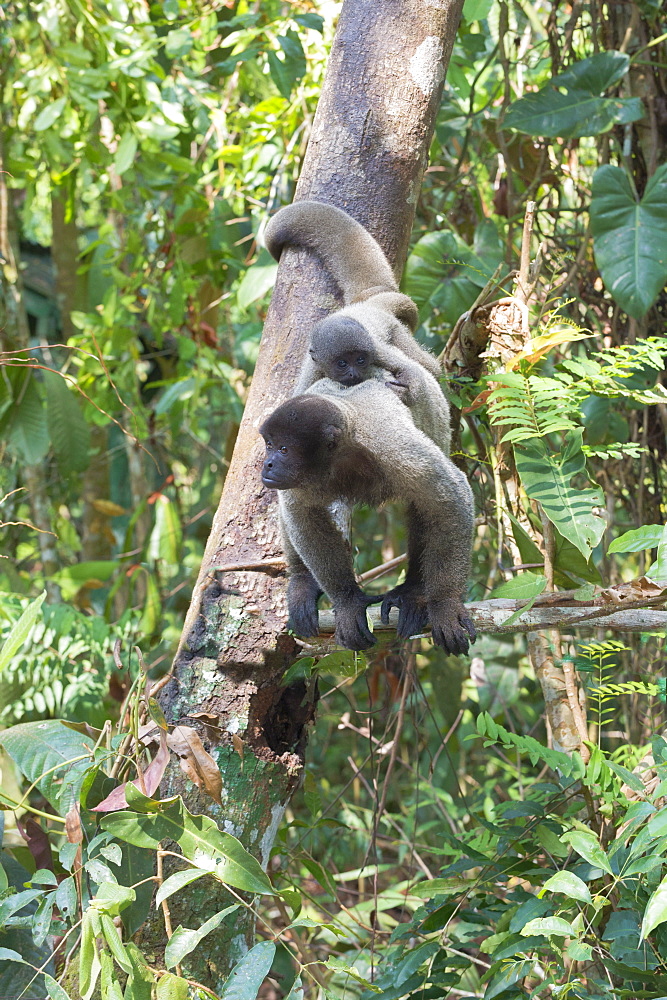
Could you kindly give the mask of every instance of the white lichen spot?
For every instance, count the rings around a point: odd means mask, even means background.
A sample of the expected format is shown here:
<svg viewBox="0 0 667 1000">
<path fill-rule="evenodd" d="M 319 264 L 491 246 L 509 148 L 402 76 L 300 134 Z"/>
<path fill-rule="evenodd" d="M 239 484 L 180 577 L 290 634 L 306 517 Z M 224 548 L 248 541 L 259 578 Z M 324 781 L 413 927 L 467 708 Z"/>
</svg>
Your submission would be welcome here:
<svg viewBox="0 0 667 1000">
<path fill-rule="evenodd" d="M 241 728 L 241 721 L 239 717 L 232 717 L 228 722 L 226 728 L 229 733 L 234 734 L 239 732 Z"/>
<path fill-rule="evenodd" d="M 222 829 L 227 833 L 239 839 L 240 839 L 243 834 L 243 827 L 235 825 L 231 820 L 226 819 L 222 821 Z"/>
<path fill-rule="evenodd" d="M 426 5 L 436 9 L 445 10 L 449 6 L 450 0 L 425 0 Z"/>
<path fill-rule="evenodd" d="M 443 57 L 443 42 L 436 36 L 427 36 L 417 49 L 409 64 L 409 72 L 414 82 L 426 97 L 430 97 L 444 76 Z"/>
<path fill-rule="evenodd" d="M 230 957 L 231 962 L 235 964 L 243 958 L 248 953 L 249 949 L 245 938 L 242 934 L 236 936 L 231 940 L 229 945 Z"/>
<path fill-rule="evenodd" d="M 239 621 L 244 617 L 244 613 L 242 609 L 238 608 L 230 607 L 228 610 L 229 617 L 235 620 Z"/>
<path fill-rule="evenodd" d="M 202 672 L 202 678 L 208 683 L 215 684 L 219 679 L 219 675 L 217 671 L 213 670 L 206 670 Z"/>
<path fill-rule="evenodd" d="M 260 855 L 260 863 L 265 870 L 267 866 L 270 856 L 271 849 L 274 842 L 278 827 L 282 819 L 285 809 L 285 804 L 281 803 L 277 803 L 272 807 L 271 814 L 271 819 L 267 828 L 261 840 L 259 849 Z"/>
</svg>

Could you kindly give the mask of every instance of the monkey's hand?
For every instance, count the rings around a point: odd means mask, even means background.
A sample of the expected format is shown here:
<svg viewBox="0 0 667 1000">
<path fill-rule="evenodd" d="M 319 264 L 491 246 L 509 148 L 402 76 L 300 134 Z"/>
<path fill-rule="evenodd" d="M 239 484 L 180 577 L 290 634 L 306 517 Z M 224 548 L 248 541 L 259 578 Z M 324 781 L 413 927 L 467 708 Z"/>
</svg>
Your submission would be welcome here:
<svg viewBox="0 0 667 1000">
<path fill-rule="evenodd" d="M 394 378 L 385 382 L 385 384 L 405 405 L 409 405 L 410 395 L 410 389 L 406 382 L 401 381 L 400 373 L 392 373 Z"/>
<path fill-rule="evenodd" d="M 428 602 L 428 618 L 431 625 L 433 642 L 441 647 L 448 653 L 458 655 L 468 654 L 469 644 L 476 641 L 476 632 L 474 624 L 468 614 L 467 610 L 461 601 L 454 598 L 444 600 Z"/>
<path fill-rule="evenodd" d="M 369 628 L 366 609 L 374 601 L 373 597 L 368 597 L 360 590 L 343 599 L 333 603 L 335 619 L 335 639 L 338 644 L 346 648 L 357 651 L 368 649 L 377 642 Z"/>
<path fill-rule="evenodd" d="M 287 598 L 289 618 L 288 627 L 298 635 L 305 637 L 317 636 L 319 632 L 317 601 L 323 593 L 311 573 L 292 575 L 289 580 Z"/>
<path fill-rule="evenodd" d="M 406 639 L 425 631 L 428 622 L 427 605 L 421 585 L 409 583 L 402 583 L 385 594 L 382 600 L 381 613 L 381 619 L 384 624 L 389 624 L 389 612 L 394 607 L 398 608 L 399 614 L 397 629 L 397 636 Z"/>
</svg>

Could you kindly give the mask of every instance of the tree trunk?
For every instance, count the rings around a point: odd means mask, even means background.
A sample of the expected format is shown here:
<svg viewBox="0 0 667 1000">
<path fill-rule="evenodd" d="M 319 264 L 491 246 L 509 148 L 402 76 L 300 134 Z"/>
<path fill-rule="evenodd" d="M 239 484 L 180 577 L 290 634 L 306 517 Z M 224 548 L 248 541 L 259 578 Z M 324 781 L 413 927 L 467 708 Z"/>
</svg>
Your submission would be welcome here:
<svg viewBox="0 0 667 1000">
<path fill-rule="evenodd" d="M 169 771 L 165 791 L 181 793 L 192 811 L 207 811 L 266 865 L 279 822 L 302 774 L 307 724 L 315 712 L 302 684 L 281 687 L 282 672 L 299 654 L 298 644 L 285 633 L 284 579 L 277 576 L 275 566 L 257 569 L 255 564 L 281 557 L 274 493 L 262 488 L 259 473 L 264 447 L 256 429 L 264 417 L 292 392 L 313 323 L 340 304 L 337 290 L 317 259 L 291 249 L 283 254 L 244 417 L 186 621 L 171 683 L 164 689 L 163 706 L 170 721 L 191 720 L 192 713 L 205 712 L 217 718 L 222 736 L 214 752 L 224 777 L 222 809 L 185 785 L 178 770 Z M 296 196 L 329 202 L 347 210 L 372 232 L 399 275 L 406 257 L 415 208 L 463 0 L 345 0 Z M 232 927 L 207 939 L 207 960 L 194 952 L 186 961 L 188 976 L 215 988 L 252 942 L 254 929 L 251 914 L 235 915 Z M 227 901 L 193 889 L 170 898 L 172 925 L 196 926 Z M 246 571 L 223 572 L 224 565 L 254 565 Z M 243 740 L 243 756 L 233 742 L 232 734 Z"/>
</svg>

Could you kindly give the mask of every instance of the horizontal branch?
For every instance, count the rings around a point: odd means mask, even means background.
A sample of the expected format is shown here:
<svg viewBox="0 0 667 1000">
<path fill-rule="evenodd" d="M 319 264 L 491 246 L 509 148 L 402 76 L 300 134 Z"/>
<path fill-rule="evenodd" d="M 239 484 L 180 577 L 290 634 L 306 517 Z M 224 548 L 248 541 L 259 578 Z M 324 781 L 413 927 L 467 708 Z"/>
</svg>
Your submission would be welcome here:
<svg viewBox="0 0 667 1000">
<path fill-rule="evenodd" d="M 568 631 L 601 627 L 615 631 L 628 632 L 642 632 L 667 629 L 667 610 L 645 607 L 651 602 L 645 602 L 643 607 L 621 607 L 611 603 L 600 606 L 551 606 L 533 607 L 508 626 L 504 624 L 525 602 L 502 599 L 495 599 L 468 603 L 466 606 L 479 633 L 500 634 L 526 633 L 546 628 Z M 379 608 L 373 606 L 368 610 L 374 632 L 395 631 L 398 619 L 398 612 L 395 608 L 390 613 L 388 626 L 381 622 Z M 334 616 L 332 611 L 326 610 L 319 613 L 320 634 L 331 634 L 334 630 Z"/>
</svg>

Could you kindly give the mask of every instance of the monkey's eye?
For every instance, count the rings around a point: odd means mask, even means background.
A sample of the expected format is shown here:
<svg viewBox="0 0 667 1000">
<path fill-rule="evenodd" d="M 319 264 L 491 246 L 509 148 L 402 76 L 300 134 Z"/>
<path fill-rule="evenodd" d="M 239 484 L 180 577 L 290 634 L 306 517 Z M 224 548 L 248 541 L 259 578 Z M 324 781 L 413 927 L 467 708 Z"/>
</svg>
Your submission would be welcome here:
<svg viewBox="0 0 667 1000">
<path fill-rule="evenodd" d="M 282 454 L 287 454 L 288 450 L 288 448 L 287 447 L 283 445 L 279 449 Z"/>
<path fill-rule="evenodd" d="M 348 367 L 347 362 L 342 358 L 341 358 L 336 361 L 336 367 L 342 370 Z"/>
<path fill-rule="evenodd" d="M 357 362 L 356 362 L 358 366 L 362 367 L 366 364 L 366 360 L 367 360 L 365 356 L 360 356 L 357 358 Z"/>
</svg>

